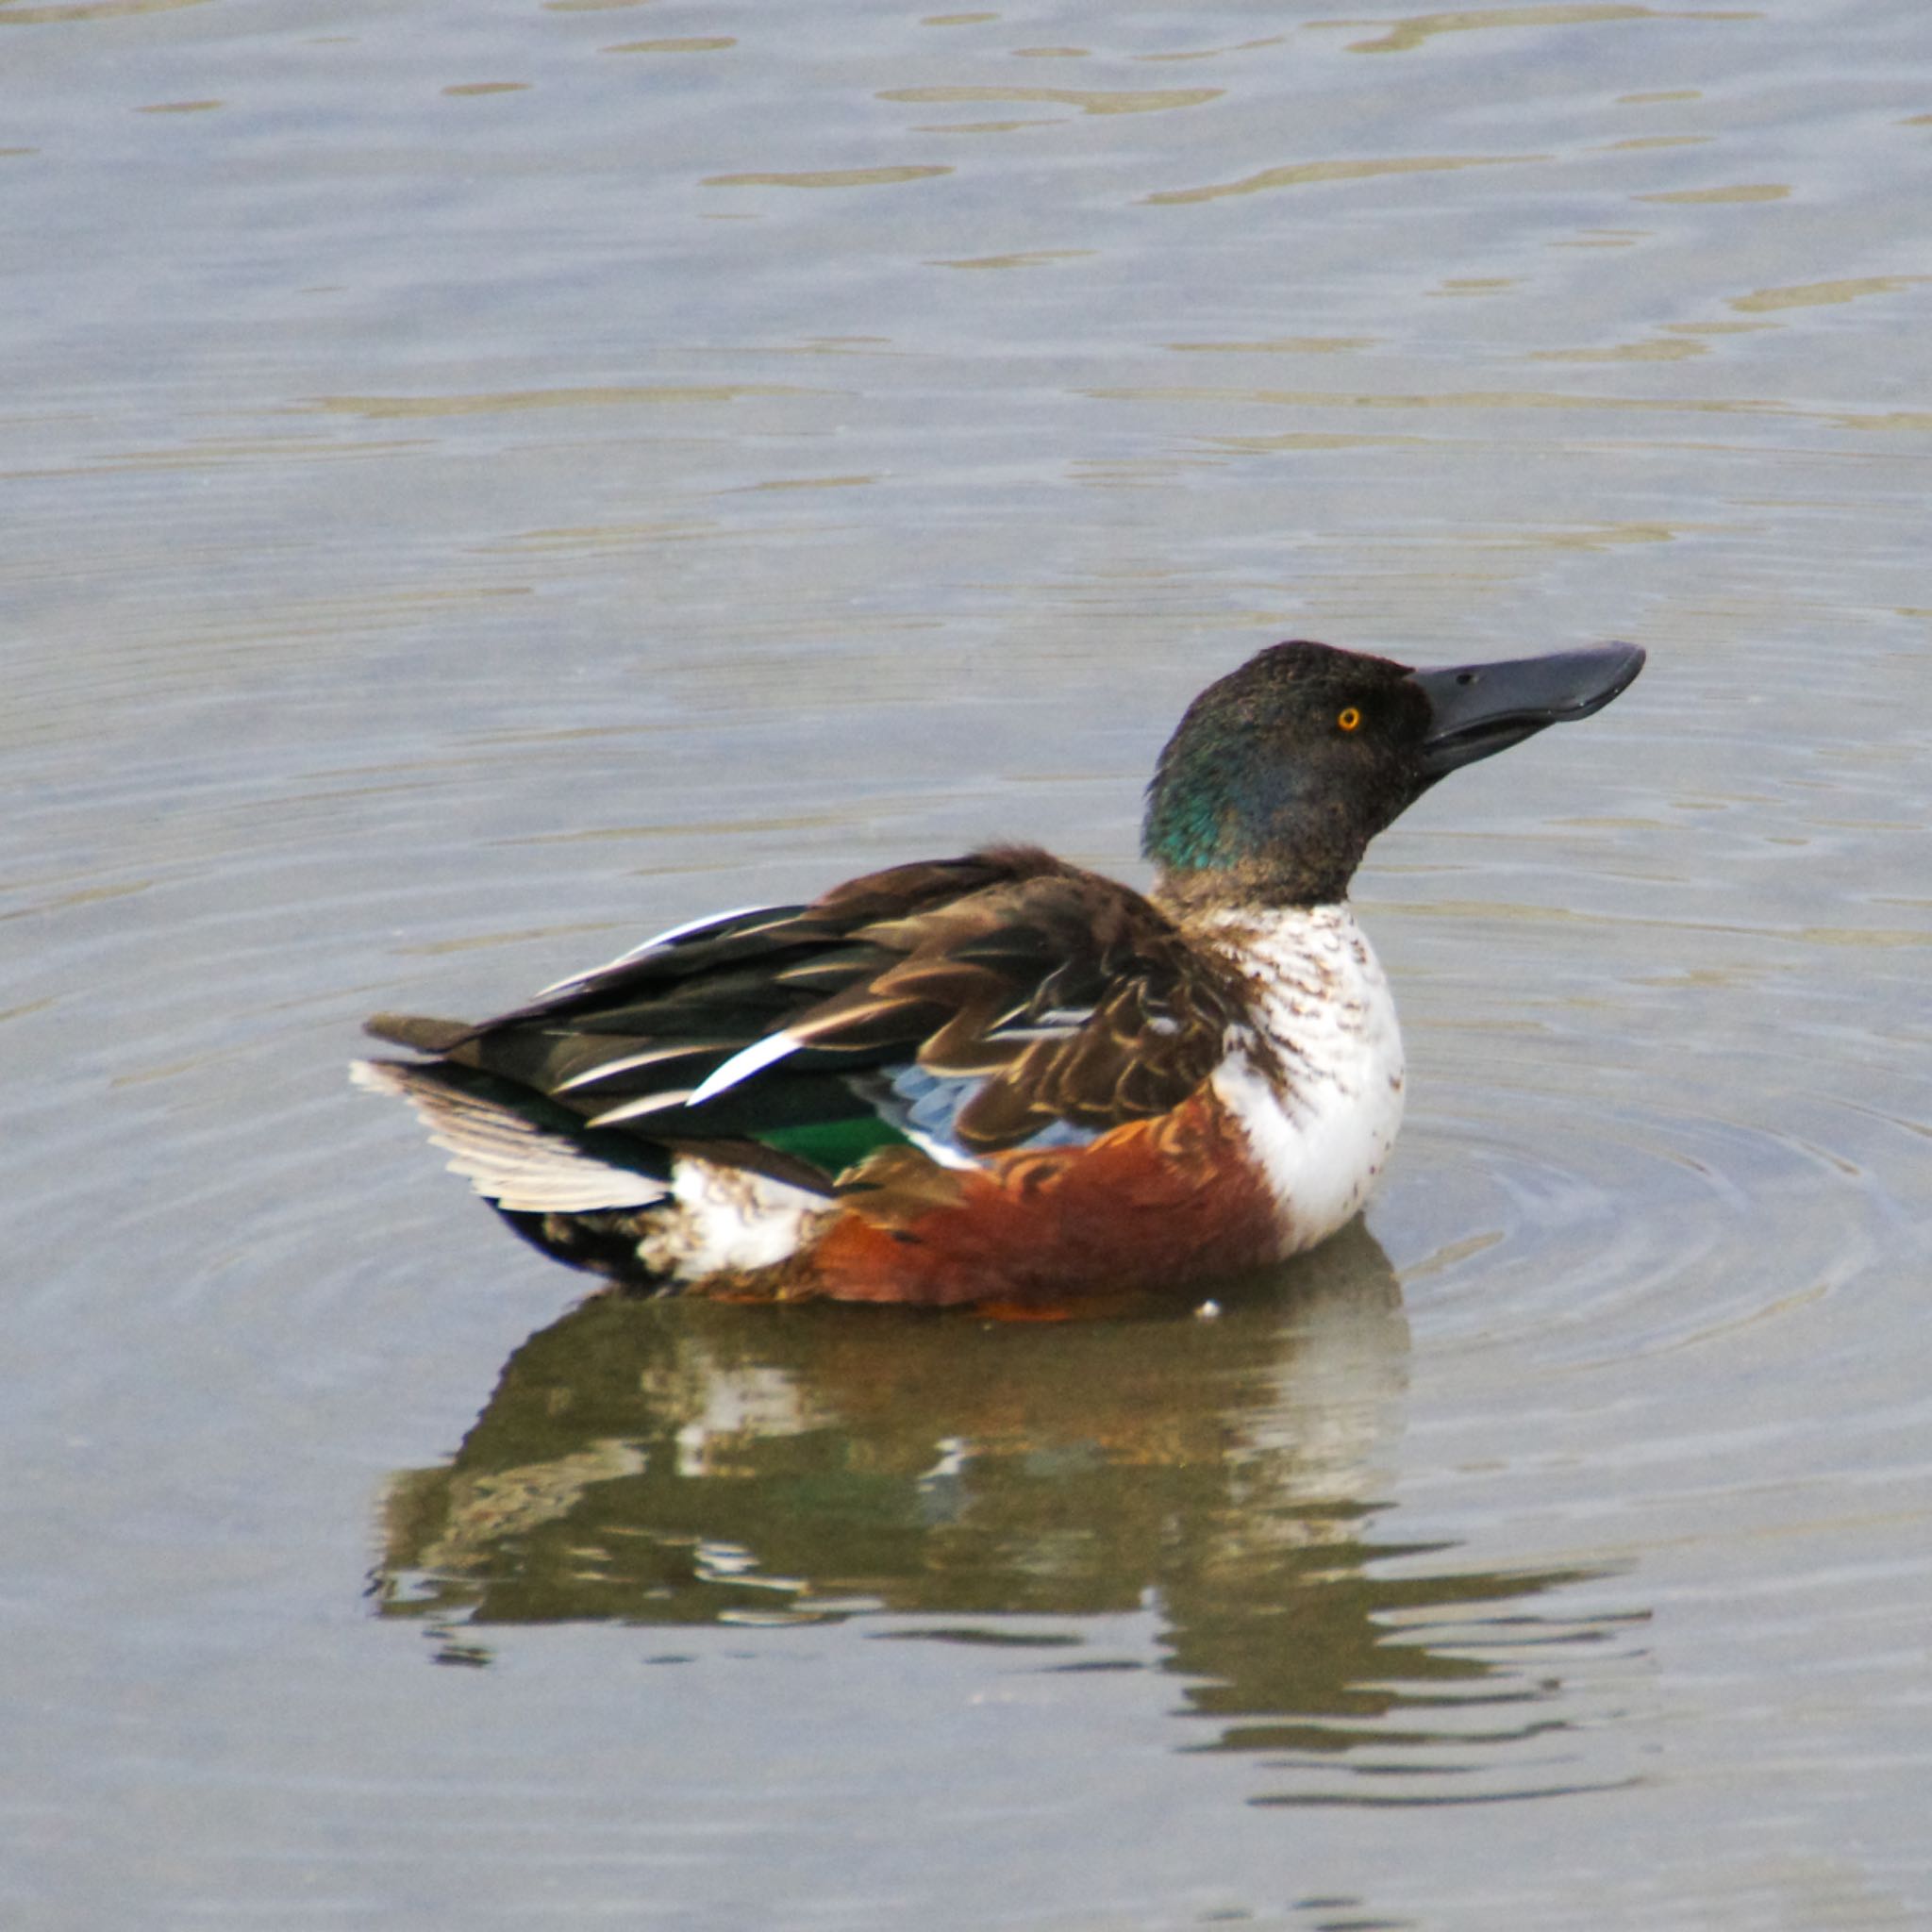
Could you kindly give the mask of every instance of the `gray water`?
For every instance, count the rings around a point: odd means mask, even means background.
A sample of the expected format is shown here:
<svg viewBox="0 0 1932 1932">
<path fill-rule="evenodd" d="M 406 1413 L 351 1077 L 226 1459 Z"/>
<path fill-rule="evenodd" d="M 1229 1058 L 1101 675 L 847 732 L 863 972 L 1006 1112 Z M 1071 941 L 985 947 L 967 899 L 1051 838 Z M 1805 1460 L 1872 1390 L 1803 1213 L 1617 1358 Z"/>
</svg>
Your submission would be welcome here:
<svg viewBox="0 0 1932 1932">
<path fill-rule="evenodd" d="M 4 1022 L 0 1918 L 21 1927 L 601 1924 L 874 1932 L 1165 1928 L 1841 1927 L 1932 1923 L 1931 874 L 1932 21 L 1916 0 L 1524 7 L 1354 19 L 1294 4 L 1083 5 L 926 15 L 843 0 L 470 7 L 0 3 Z M 1452 779 L 1379 842 L 1357 888 L 1409 1038 L 1411 1121 L 1366 1223 L 1221 1316 L 995 1328 L 872 1311 L 578 1304 L 583 1284 L 505 1237 L 395 1108 L 344 1084 L 367 1010 L 484 1011 L 706 909 L 808 893 L 864 867 L 1020 834 L 1132 878 L 1139 787 L 1186 699 L 1259 644 L 1295 634 L 1435 663 L 1634 637 L 1652 662 L 1612 711 Z"/>
</svg>

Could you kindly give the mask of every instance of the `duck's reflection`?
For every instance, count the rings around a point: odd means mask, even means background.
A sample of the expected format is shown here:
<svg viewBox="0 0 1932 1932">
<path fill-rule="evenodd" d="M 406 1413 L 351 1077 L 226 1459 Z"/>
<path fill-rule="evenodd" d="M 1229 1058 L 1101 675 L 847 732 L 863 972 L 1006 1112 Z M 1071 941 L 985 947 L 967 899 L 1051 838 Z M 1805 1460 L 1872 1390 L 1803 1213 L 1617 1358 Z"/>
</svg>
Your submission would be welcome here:
<svg viewBox="0 0 1932 1932">
<path fill-rule="evenodd" d="M 475 1624 L 593 1619 L 663 1624 L 823 1620 L 885 1613 L 940 1618 L 941 1633 L 1011 1641 L 1016 1613 L 1064 1617 L 1152 1607 L 1191 1702 L 1230 1744 L 1306 1749 L 1346 1744 L 1350 1725 L 1490 1674 L 1493 1665 L 1408 1642 L 1391 1647 L 1389 1627 L 1441 1607 L 1530 1597 L 1570 1573 L 1403 1576 L 1407 1548 L 1374 1532 L 1405 1398 L 1409 1335 L 1388 1259 L 1360 1224 L 1272 1280 L 1224 1297 L 1219 1316 L 1018 1324 L 832 1307 L 741 1308 L 700 1302 L 591 1301 L 520 1347 L 452 1466 L 401 1474 L 391 1485 L 378 1593 L 385 1614 Z"/>
</svg>

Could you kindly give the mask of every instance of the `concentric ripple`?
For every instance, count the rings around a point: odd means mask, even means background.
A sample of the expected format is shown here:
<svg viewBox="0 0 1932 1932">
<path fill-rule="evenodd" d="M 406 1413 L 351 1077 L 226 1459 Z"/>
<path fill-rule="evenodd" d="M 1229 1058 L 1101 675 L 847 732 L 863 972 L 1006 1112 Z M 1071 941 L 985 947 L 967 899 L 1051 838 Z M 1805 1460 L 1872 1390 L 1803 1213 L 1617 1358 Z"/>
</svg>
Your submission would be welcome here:
<svg viewBox="0 0 1932 1932">
<path fill-rule="evenodd" d="M 1932 1104 L 1913 1076 L 1908 1008 L 1881 996 L 1856 1005 L 1821 997 L 1847 970 L 1842 940 L 1597 923 L 1574 933 L 1545 925 L 1505 985 L 1426 980 L 1410 1008 L 1411 1115 L 1373 1221 L 1400 1270 L 1419 1330 L 1445 1348 L 1509 1346 L 1554 1369 L 1634 1362 L 1787 1320 L 1924 1249 L 1932 1208 L 1926 1156 Z M 1753 1026 L 1740 1028 L 1737 983 L 1746 973 L 1771 989 L 1754 988 Z M 1639 980 L 1633 971 L 1645 954 L 1675 971 Z M 1816 1350 L 1822 1338 L 1810 1331 L 1788 1345 Z"/>
</svg>

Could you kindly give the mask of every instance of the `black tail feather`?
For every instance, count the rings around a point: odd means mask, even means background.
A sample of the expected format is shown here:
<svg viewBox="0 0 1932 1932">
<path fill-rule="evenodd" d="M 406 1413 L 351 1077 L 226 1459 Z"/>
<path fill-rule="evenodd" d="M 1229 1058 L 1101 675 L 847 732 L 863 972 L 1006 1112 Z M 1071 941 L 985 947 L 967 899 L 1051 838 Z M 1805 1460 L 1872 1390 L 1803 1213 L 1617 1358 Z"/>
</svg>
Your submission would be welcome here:
<svg viewBox="0 0 1932 1932">
<path fill-rule="evenodd" d="M 383 1012 L 373 1016 L 364 1023 L 365 1033 L 389 1043 L 429 1054 L 443 1054 L 475 1031 L 472 1024 L 429 1017 Z"/>
</svg>

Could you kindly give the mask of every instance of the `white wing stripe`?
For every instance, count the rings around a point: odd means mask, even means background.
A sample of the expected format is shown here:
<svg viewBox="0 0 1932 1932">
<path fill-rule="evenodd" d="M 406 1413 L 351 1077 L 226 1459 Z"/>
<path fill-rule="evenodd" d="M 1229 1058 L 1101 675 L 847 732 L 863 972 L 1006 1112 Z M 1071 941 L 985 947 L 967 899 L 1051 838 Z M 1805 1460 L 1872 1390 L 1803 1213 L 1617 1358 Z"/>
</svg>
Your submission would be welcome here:
<svg viewBox="0 0 1932 1932">
<path fill-rule="evenodd" d="M 805 1042 L 783 1030 L 769 1035 L 746 1047 L 715 1069 L 689 1096 L 689 1104 L 694 1107 L 712 1099 L 797 1050 Z"/>
<path fill-rule="evenodd" d="M 541 999 L 594 980 L 606 974 L 633 963 L 655 951 L 750 914 L 776 909 L 760 906 L 749 906 L 720 913 L 713 913 L 681 924 L 658 934 L 599 966 L 571 974 L 540 991 L 535 998 Z"/>
<path fill-rule="evenodd" d="M 550 1090 L 554 1093 L 569 1092 L 609 1077 L 669 1060 L 718 1051 L 725 1042 L 684 1041 L 645 1049 L 598 1064 Z"/>
<path fill-rule="evenodd" d="M 660 1111 L 689 1104 L 693 1097 L 688 1089 L 658 1092 L 625 1103 L 589 1120 L 586 1124 L 592 1128 L 609 1126 L 635 1120 Z"/>
</svg>

